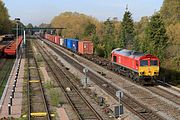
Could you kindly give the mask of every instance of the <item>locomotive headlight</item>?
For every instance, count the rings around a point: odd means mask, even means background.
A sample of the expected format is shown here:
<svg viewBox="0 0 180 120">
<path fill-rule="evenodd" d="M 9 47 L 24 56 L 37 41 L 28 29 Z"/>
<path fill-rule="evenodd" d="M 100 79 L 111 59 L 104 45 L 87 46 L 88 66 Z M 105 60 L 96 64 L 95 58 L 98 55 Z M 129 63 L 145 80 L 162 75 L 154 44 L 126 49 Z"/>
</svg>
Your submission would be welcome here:
<svg viewBox="0 0 180 120">
<path fill-rule="evenodd" d="M 155 75 L 159 74 L 157 73 L 159 72 L 154 72 Z"/>
<path fill-rule="evenodd" d="M 141 75 L 144 75 L 144 72 L 140 72 Z"/>
</svg>

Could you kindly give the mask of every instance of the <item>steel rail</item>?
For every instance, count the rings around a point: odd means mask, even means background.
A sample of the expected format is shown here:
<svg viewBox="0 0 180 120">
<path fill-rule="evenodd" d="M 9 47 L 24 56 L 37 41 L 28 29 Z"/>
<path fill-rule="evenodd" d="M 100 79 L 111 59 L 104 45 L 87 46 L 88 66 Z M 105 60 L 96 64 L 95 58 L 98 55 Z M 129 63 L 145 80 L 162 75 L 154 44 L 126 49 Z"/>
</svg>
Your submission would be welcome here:
<svg viewBox="0 0 180 120">
<path fill-rule="evenodd" d="M 122 102 L 126 107 L 127 108 L 132 112 L 142 119 L 143 120 L 154 119 L 159 120 L 163 120 L 166 118 L 164 118 L 161 116 L 160 116 L 145 106 L 140 103 L 136 100 L 132 98 L 126 94 L 124 94 L 125 96 L 122 100 Z M 115 95 L 115 91 L 116 91 L 119 89 L 117 88 L 103 80 L 103 79 L 95 74 L 91 71 L 89 71 L 88 74 L 92 80 L 94 82 L 98 84 L 98 86 L 105 90 L 106 92 L 110 94 L 113 98 L 117 99 L 117 97 Z M 45 42 L 48 46 L 64 59 L 67 61 L 73 66 L 78 69 L 82 72 L 82 71 L 84 67 L 76 61 L 75 61 L 67 55 L 64 53 L 58 48 L 52 44 L 48 43 L 50 42 Z M 105 88 L 101 85 L 103 84 L 107 84 L 110 87 L 106 88 Z M 74 64 L 71 64 L 72 63 Z M 97 83 L 98 82 L 100 83 Z"/>
<path fill-rule="evenodd" d="M 40 73 L 38 69 L 38 65 L 33 53 L 32 51 L 31 53 L 32 49 L 30 44 L 29 42 L 31 41 L 26 42 L 28 43 L 28 48 L 29 46 L 28 51 L 26 48 L 27 56 L 28 72 L 28 82 L 27 80 L 28 84 L 27 86 L 28 94 L 27 92 L 28 96 L 27 95 L 28 99 L 28 120 L 31 120 L 32 117 L 31 114 L 33 111 L 31 110 L 32 108 L 31 109 L 32 105 L 31 94 L 30 92 L 31 90 L 30 79 L 31 81 L 31 76 L 30 67 L 33 67 L 31 66 L 30 65 L 30 60 L 31 58 L 34 62 L 33 68 L 34 66 L 35 68 L 35 69 L 37 72 L 37 77 L 39 81 L 37 84 L 38 84 L 41 92 L 42 100 L 44 107 L 45 111 L 47 114 L 45 116 L 47 120 L 51 120 L 51 116 L 49 110 L 47 102 L 44 91 L 42 84 Z"/>
<path fill-rule="evenodd" d="M 43 47 L 42 47 L 38 44 L 37 43 L 38 47 L 39 51 L 40 51 L 39 47 L 41 47 L 41 54 L 43 58 L 47 64 L 49 68 L 52 72 L 53 75 L 55 79 L 58 83 L 59 87 L 63 89 L 62 90 L 67 99 L 75 112 L 80 120 L 83 120 L 87 118 L 81 115 L 82 113 L 82 111 L 78 110 L 75 106 L 75 104 L 73 100 L 70 95 L 69 96 L 65 89 L 62 83 L 59 79 L 58 75 L 57 74 L 61 75 L 63 78 L 67 78 L 66 79 L 72 87 L 71 88 L 73 92 L 73 90 L 78 94 L 75 94 L 80 96 L 80 97 L 83 101 L 94 114 L 95 114 L 96 118 L 96 119 L 101 120 L 102 120 L 102 118 L 90 104 L 84 97 L 80 92 L 70 80 L 69 76 L 68 78 L 66 74 L 66 73 L 63 72 L 61 68 L 56 65 L 57 64 L 53 62 L 53 60 L 52 55 L 48 55 L 47 51 L 45 51 Z M 52 66 L 56 66 L 56 70 L 55 67 L 53 70 Z M 48 62 L 47 60 L 47 58 L 49 58 Z M 49 61 L 51 61 L 51 65 L 49 62 Z M 46 57 L 45 59 L 45 55 L 47 55 Z M 58 72 L 58 73 L 55 72 L 59 71 Z M 89 119 L 88 117 L 87 119 Z"/>
</svg>

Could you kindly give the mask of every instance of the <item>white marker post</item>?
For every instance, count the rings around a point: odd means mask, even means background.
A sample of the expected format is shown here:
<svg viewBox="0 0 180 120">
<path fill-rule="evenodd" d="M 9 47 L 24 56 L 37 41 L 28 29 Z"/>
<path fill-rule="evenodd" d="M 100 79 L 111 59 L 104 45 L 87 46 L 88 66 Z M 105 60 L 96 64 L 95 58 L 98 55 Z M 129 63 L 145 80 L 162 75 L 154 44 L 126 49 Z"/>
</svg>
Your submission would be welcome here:
<svg viewBox="0 0 180 120">
<path fill-rule="evenodd" d="M 84 85 L 86 88 L 87 84 L 87 74 L 86 74 L 88 71 L 88 69 L 86 68 L 84 68 L 83 71 L 85 73 L 85 85 Z"/>
<path fill-rule="evenodd" d="M 121 118 L 121 113 L 120 109 L 121 103 L 121 99 L 123 96 L 123 92 L 120 90 L 116 92 L 116 95 L 119 99 L 119 118 Z"/>
<path fill-rule="evenodd" d="M 26 43 L 26 38 L 25 33 L 26 35 L 25 29 L 24 32 L 24 46 Z"/>
</svg>

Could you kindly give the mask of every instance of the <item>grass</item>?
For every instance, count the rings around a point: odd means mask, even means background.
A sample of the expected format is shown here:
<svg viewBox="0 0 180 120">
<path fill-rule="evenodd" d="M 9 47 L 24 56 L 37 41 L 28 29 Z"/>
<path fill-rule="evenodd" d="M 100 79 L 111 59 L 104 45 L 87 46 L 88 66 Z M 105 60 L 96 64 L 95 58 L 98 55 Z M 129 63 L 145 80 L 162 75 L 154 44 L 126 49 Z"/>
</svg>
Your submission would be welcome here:
<svg viewBox="0 0 180 120">
<path fill-rule="evenodd" d="M 50 103 L 52 106 L 56 106 L 57 107 L 60 103 L 61 105 L 65 103 L 64 102 L 61 98 L 63 98 L 61 96 L 63 95 L 59 92 L 58 88 L 54 88 L 54 86 L 52 82 L 50 80 L 48 83 L 47 81 L 44 85 L 44 88 L 47 89 L 48 94 L 50 97 Z"/>
<path fill-rule="evenodd" d="M 51 90 L 49 89 L 53 88 L 53 83 L 51 81 L 47 81 L 49 82 L 46 82 L 44 86 L 45 88 Z"/>
<path fill-rule="evenodd" d="M 3 79 L 2 85 L 0 87 L 0 99 L 2 95 L 5 87 L 8 79 L 9 77 L 9 75 L 13 66 L 14 60 L 8 60 L 0 71 L 0 80 L 2 81 Z"/>
<path fill-rule="evenodd" d="M 51 97 L 50 102 L 52 106 L 58 106 L 59 104 L 63 104 L 63 101 L 60 100 L 60 96 L 61 96 L 59 92 L 56 88 L 52 88 L 52 90 L 51 88 L 49 92 L 50 96 L 50 99 Z"/>
<path fill-rule="evenodd" d="M 28 75 L 28 70 L 27 59 L 25 62 L 24 69 L 24 73 L 23 88 L 23 93 L 22 97 L 23 95 L 22 104 L 22 111 L 21 109 L 22 115 L 26 115 L 28 113 L 28 109 L 27 96 L 27 89 Z M 25 118 L 21 117 L 21 118 L 16 119 L 19 120 L 27 120 L 26 116 Z"/>
</svg>

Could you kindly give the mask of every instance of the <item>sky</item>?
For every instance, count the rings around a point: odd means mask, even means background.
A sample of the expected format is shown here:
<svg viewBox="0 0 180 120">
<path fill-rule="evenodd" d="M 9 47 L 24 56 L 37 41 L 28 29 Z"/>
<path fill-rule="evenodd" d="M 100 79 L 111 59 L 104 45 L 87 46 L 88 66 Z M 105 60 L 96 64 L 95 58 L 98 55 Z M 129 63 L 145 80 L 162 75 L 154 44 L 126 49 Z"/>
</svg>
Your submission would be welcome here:
<svg viewBox="0 0 180 120">
<path fill-rule="evenodd" d="M 126 7 L 126 5 L 128 5 L 128 9 L 132 14 L 134 21 L 138 21 L 140 20 L 142 16 L 149 16 L 153 15 L 154 12 L 159 10 L 162 5 L 163 1 L 164 0 L 3 0 L 9 12 L 10 18 L 11 19 L 15 19 L 13 18 L 19 17 L 24 24 L 27 25 L 28 23 L 32 23 L 34 25 L 38 25 L 42 23 L 50 23 L 54 16 L 58 16 L 61 13 L 66 11 L 83 13 L 84 14 L 94 17 L 101 21 L 102 21 L 106 20 L 109 16 L 111 18 L 116 17 L 120 20 L 122 20 Z"/>
</svg>

